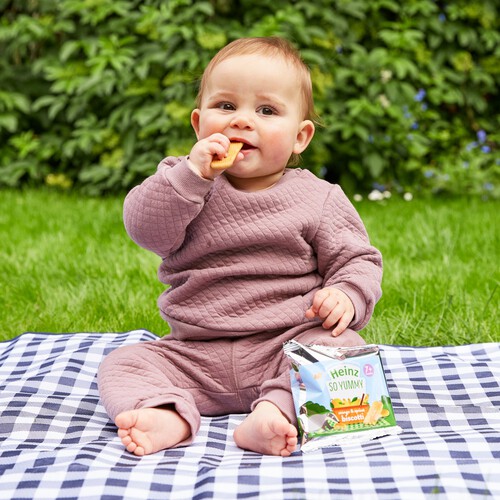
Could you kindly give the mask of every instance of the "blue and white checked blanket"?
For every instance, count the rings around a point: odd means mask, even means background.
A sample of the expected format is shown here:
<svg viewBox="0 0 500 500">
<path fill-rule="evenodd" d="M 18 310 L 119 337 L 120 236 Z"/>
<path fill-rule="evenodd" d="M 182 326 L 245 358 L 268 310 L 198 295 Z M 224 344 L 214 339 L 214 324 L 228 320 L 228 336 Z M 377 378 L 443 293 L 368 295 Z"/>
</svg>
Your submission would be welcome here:
<svg viewBox="0 0 500 500">
<path fill-rule="evenodd" d="M 58 334 L 27 333 L 0 345 L 0 499 L 97 499 L 162 499 L 257 498 L 261 499 L 384 498 L 500 498 L 500 344 L 492 343 L 450 347 L 423 348 L 382 346 L 382 356 L 395 413 L 403 432 L 364 443 L 325 448 L 308 454 L 295 453 L 289 458 L 263 456 L 236 448 L 232 438 L 233 429 L 243 420 L 244 414 L 203 419 L 200 432 L 193 445 L 138 458 L 124 450 L 99 400 L 95 377 L 98 366 L 104 355 L 119 346 L 157 338 L 152 333 L 141 330 L 117 334 L 78 333 Z"/>
</svg>

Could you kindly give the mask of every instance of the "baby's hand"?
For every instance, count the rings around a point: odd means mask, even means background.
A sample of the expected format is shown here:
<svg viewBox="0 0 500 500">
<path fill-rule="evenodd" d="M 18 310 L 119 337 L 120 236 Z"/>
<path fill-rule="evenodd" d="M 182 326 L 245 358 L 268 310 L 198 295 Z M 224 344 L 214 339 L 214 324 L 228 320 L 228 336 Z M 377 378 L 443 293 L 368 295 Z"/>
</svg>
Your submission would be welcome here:
<svg viewBox="0 0 500 500">
<path fill-rule="evenodd" d="M 229 148 L 230 142 L 229 138 L 220 133 L 216 133 L 198 141 L 193 147 L 189 155 L 188 161 L 191 169 L 198 173 L 201 177 L 212 180 L 223 172 L 223 170 L 216 170 L 211 168 L 211 162 L 215 159 L 224 159 Z"/>
<path fill-rule="evenodd" d="M 351 322 L 355 313 L 353 304 L 347 295 L 338 289 L 326 287 L 315 293 L 311 307 L 306 312 L 306 318 L 311 319 L 318 317 L 323 320 L 322 326 L 326 329 L 332 328 L 335 324 L 336 326 L 331 333 L 334 338 L 344 332 Z"/>
</svg>

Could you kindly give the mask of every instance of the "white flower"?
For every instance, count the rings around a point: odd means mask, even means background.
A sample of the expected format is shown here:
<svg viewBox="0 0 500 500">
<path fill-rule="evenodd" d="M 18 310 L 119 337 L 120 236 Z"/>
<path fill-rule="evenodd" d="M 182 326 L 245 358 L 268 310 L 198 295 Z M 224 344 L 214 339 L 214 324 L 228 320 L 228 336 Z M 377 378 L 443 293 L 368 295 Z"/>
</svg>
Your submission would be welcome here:
<svg viewBox="0 0 500 500">
<path fill-rule="evenodd" d="M 388 70 L 382 70 L 380 73 L 381 81 L 384 83 L 386 83 L 391 80 L 393 75 L 392 71 Z"/>
<path fill-rule="evenodd" d="M 390 198 L 392 195 L 392 193 L 391 192 L 386 190 L 386 191 L 383 192 L 383 197 L 386 199 Z"/>
<path fill-rule="evenodd" d="M 354 200 L 354 201 L 358 202 L 362 201 L 363 197 L 361 194 L 354 194 L 353 198 Z"/>
<path fill-rule="evenodd" d="M 408 192 L 404 193 L 403 197 L 405 201 L 412 201 L 413 197 L 412 193 Z"/>
<path fill-rule="evenodd" d="M 384 198 L 383 194 L 380 191 L 376 190 L 372 190 L 368 195 L 368 199 L 371 201 L 379 201 L 384 199 Z"/>
<path fill-rule="evenodd" d="M 388 108 L 391 104 L 389 100 L 385 94 L 382 94 L 378 96 L 378 99 L 380 103 L 383 108 Z"/>
</svg>

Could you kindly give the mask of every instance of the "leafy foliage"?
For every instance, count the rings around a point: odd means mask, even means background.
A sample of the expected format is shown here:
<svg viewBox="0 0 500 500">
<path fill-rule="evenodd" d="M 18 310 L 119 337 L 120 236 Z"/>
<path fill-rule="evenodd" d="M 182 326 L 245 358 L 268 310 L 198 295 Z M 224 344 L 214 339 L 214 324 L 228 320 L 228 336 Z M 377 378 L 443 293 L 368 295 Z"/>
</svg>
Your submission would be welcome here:
<svg viewBox="0 0 500 500">
<path fill-rule="evenodd" d="M 348 191 L 371 189 L 374 182 L 382 189 L 498 195 L 498 173 L 500 168 L 499 67 L 500 45 L 499 14 L 496 0 L 459 0 L 447 3 L 430 0 L 398 2 L 391 0 L 241 0 L 29 0 L 0 0 L 0 185 L 47 184 L 67 189 L 74 185 L 91 194 L 125 190 L 153 172 L 163 156 L 188 154 L 195 137 L 188 122 L 201 72 L 215 52 L 231 40 L 245 36 L 285 36 L 298 47 L 313 73 L 317 109 L 322 125 L 303 159 L 304 166 L 333 181 L 340 181 Z"/>
</svg>

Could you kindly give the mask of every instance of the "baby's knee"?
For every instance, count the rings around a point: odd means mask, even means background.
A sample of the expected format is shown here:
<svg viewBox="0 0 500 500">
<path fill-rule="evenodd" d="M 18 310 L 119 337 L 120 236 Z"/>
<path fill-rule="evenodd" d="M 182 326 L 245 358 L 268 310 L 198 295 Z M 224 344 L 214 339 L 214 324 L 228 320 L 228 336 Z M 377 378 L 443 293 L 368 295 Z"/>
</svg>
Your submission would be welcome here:
<svg viewBox="0 0 500 500">
<path fill-rule="evenodd" d="M 105 371 L 111 367 L 122 364 L 122 362 L 130 359 L 135 350 L 135 346 L 125 346 L 115 349 L 112 351 L 105 355 L 99 367 L 99 372 Z"/>
<path fill-rule="evenodd" d="M 98 369 L 97 378 L 97 382 L 100 398 L 108 414 L 112 420 L 121 412 L 135 408 L 138 401 L 142 400 L 145 385 L 148 379 L 146 371 L 147 363 L 147 354 L 141 344 L 126 346 L 115 349 L 105 356 Z M 154 376 L 150 378 L 154 381 Z"/>
<path fill-rule="evenodd" d="M 142 369 L 148 365 L 148 355 L 144 348 L 144 344 L 136 344 L 134 345 L 120 347 L 107 354 L 102 360 L 98 369 L 98 385 L 101 386 L 111 379 L 115 385 L 117 383 L 123 383 L 123 377 Z"/>
</svg>

